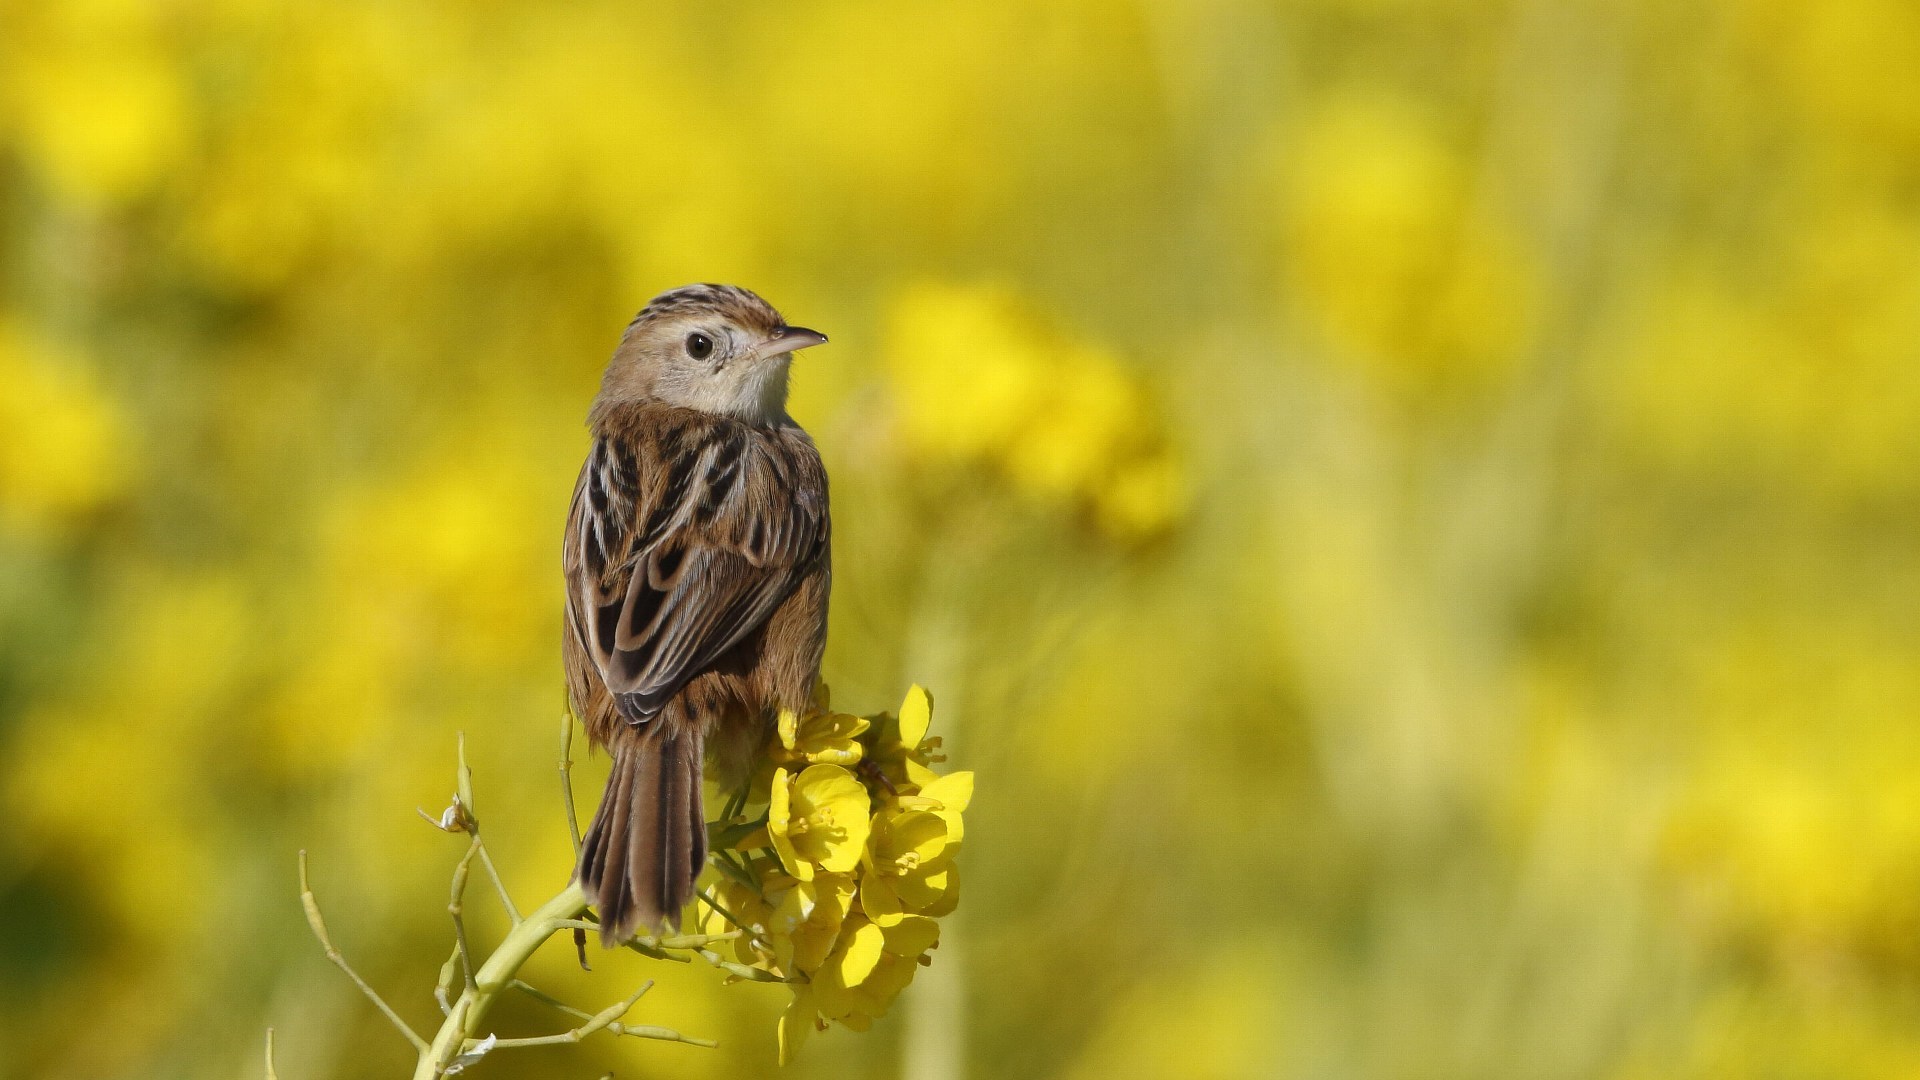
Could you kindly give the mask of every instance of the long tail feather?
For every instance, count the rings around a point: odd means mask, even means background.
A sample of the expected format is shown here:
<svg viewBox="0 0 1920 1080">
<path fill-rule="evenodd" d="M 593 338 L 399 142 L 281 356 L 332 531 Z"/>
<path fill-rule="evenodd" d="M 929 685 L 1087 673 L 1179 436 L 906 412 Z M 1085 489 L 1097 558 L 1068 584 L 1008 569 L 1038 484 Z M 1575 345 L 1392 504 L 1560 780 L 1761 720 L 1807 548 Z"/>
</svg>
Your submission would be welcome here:
<svg viewBox="0 0 1920 1080">
<path fill-rule="evenodd" d="M 637 933 L 679 928 L 682 911 L 693 896 L 695 882 L 706 861 L 706 837 L 701 785 L 702 741 L 696 734 L 654 732 L 618 750 L 602 801 L 585 836 L 576 876 L 600 915 L 602 943 L 611 948 Z"/>
</svg>

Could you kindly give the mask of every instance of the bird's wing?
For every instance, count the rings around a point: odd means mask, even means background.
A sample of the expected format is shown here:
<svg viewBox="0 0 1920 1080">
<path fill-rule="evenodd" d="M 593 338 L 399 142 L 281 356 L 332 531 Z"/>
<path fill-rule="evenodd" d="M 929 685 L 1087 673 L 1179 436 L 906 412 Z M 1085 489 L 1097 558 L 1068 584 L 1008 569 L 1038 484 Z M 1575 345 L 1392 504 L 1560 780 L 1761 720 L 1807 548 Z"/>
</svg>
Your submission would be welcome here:
<svg viewBox="0 0 1920 1080">
<path fill-rule="evenodd" d="M 828 536 L 824 475 L 805 443 L 782 443 L 740 425 L 703 418 L 653 425 L 644 436 L 602 435 L 584 464 L 569 517 L 567 575 L 570 624 L 628 721 L 640 724 L 655 715 L 682 686 L 764 622 L 819 556 Z M 795 460 L 791 446 L 805 446 L 805 460 Z"/>
</svg>

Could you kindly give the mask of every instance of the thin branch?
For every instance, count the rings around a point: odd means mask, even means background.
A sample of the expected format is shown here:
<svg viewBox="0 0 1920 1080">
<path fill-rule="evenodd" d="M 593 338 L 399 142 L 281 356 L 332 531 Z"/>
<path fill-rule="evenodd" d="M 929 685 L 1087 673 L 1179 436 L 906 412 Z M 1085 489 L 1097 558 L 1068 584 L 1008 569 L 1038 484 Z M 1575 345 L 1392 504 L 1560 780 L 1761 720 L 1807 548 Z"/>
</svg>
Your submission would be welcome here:
<svg viewBox="0 0 1920 1080">
<path fill-rule="evenodd" d="M 275 1064 L 275 1033 L 273 1027 L 267 1027 L 265 1041 L 265 1080 L 278 1080 Z"/>
<path fill-rule="evenodd" d="M 488 850 L 480 839 L 476 825 L 475 835 L 479 848 L 480 860 L 511 923 L 516 926 L 522 921 L 522 917 L 510 896 Z"/>
<path fill-rule="evenodd" d="M 459 731 L 457 735 L 457 768 L 456 773 L 457 793 L 460 800 L 477 823 L 477 810 L 472 791 L 472 772 L 466 761 L 464 731 Z"/>
<path fill-rule="evenodd" d="M 716 1043 L 687 1036 L 668 1028 L 625 1024 L 618 1022 L 653 985 L 650 979 L 625 1000 L 592 1015 L 559 1003 L 518 980 L 513 984 L 540 999 L 567 1012 L 584 1018 L 586 1022 L 568 1032 L 551 1036 L 506 1039 L 492 1038 L 490 1049 L 535 1047 L 577 1043 L 589 1035 L 602 1030 L 615 1034 L 712 1047 Z"/>
<path fill-rule="evenodd" d="M 539 947 L 559 929 L 556 923 L 577 917 L 587 906 L 577 883 L 572 883 L 511 929 L 473 975 L 473 988 L 463 992 L 436 1034 L 431 1046 L 422 1050 L 414 1075 L 416 1080 L 437 1080 L 466 1052 L 498 995 L 512 984 L 518 972 Z"/>
<path fill-rule="evenodd" d="M 537 1000 L 571 1016 L 590 1021 L 595 1020 L 595 1015 L 561 1001 L 520 980 L 515 980 L 515 987 Z M 671 1030 L 652 1026 L 628 1025 L 618 1022 L 611 1022 L 604 1029 L 615 1035 L 631 1035 L 644 1038 L 663 1038 L 659 1033 Z M 666 1041 L 681 1041 L 694 1045 L 711 1046 L 715 1044 L 708 1040 L 680 1036 Z M 652 987 L 654 981 L 650 980 L 639 990 L 643 993 Z"/>
<path fill-rule="evenodd" d="M 708 891 L 696 888 L 695 893 L 696 897 L 707 904 L 710 908 L 719 914 L 734 926 L 744 931 L 751 933 L 750 929 L 743 920 L 735 916 L 724 907 L 719 904 Z"/>
<path fill-rule="evenodd" d="M 450 1015 L 452 1006 L 451 997 L 454 981 L 458 978 L 463 956 L 460 942 L 457 939 L 447 960 L 440 969 L 434 993 L 434 997 L 443 1015 Z"/>
<path fill-rule="evenodd" d="M 741 784 L 730 797 L 721 817 L 721 821 L 731 823 L 744 809 L 749 795 L 750 781 Z"/>
<path fill-rule="evenodd" d="M 741 919 L 731 913 L 717 902 L 708 891 L 696 889 L 695 894 L 698 898 L 755 942 L 770 950 L 772 946 Z"/>
<path fill-rule="evenodd" d="M 474 988 L 474 967 L 463 920 L 464 892 L 469 877 L 471 861 L 482 845 L 476 833 L 466 852 L 456 865 L 452 878 L 451 895 L 447 909 L 455 928 L 456 946 L 465 974 L 465 988 L 470 991 Z"/>
<path fill-rule="evenodd" d="M 710 865 L 731 881 L 758 892 L 759 886 L 753 875 L 738 862 L 731 853 L 724 851 L 712 851 L 709 856 Z"/>
<path fill-rule="evenodd" d="M 694 953 L 711 965 L 744 980 L 758 982 L 785 982 L 788 981 L 764 969 L 752 967 L 726 960 L 711 951 L 702 949 Z"/>
<path fill-rule="evenodd" d="M 343 971 L 404 1037 L 423 1055 L 430 1049 L 428 1043 L 409 1026 L 351 966 L 333 943 L 309 883 L 306 850 L 299 851 L 299 878 L 302 904 L 310 927 L 323 948 L 328 959 Z"/>
<path fill-rule="evenodd" d="M 652 959 L 683 963 L 691 963 L 691 956 L 679 955 L 655 947 L 643 939 L 631 938 L 623 943 L 623 947 Z"/>
<path fill-rule="evenodd" d="M 566 816 L 576 861 L 579 857 L 582 846 L 582 837 L 577 818 L 571 779 L 572 758 L 571 753 L 574 720 L 570 705 L 562 714 L 561 750 L 559 768 Z"/>
<path fill-rule="evenodd" d="M 733 940 L 743 935 L 738 930 L 717 934 L 697 934 L 668 936 L 663 938 L 645 937 L 636 939 L 650 948 L 691 950 L 700 948 L 712 943 Z M 598 930 L 599 922 L 582 919 L 572 919 L 559 922 L 557 927 L 587 930 Z"/>
<path fill-rule="evenodd" d="M 691 963 L 691 957 L 676 955 L 653 946 L 648 939 L 633 937 L 624 941 L 621 946 L 653 959 L 671 961 L 681 963 Z M 584 926 L 573 927 L 577 935 L 583 935 L 588 929 L 597 930 L 600 924 L 594 913 L 589 910 L 582 910 L 582 919 L 571 921 L 584 922 Z"/>
<path fill-rule="evenodd" d="M 716 1048 L 717 1041 L 688 1036 L 670 1028 L 648 1025 L 628 1025 L 617 1022 L 610 1022 L 596 1028 L 582 1027 L 560 1035 L 512 1039 L 494 1039 L 493 1048 L 518 1048 L 570 1044 L 578 1042 L 587 1035 L 600 1030 L 613 1034 L 660 1041 L 675 1042 L 706 1048 Z"/>
<path fill-rule="evenodd" d="M 566 1003 L 544 992 L 520 979 L 516 978 L 512 981 L 512 986 L 538 1001 L 560 1011 L 581 1019 L 591 1019 L 593 1014 Z"/>
<path fill-rule="evenodd" d="M 479 849 L 479 856 L 500 901 L 512 924 L 518 926 L 522 918 L 481 839 L 480 825 L 472 791 L 472 773 L 466 758 L 464 732 L 457 736 L 457 804 L 465 809 L 465 829 L 472 834 Z"/>
<path fill-rule="evenodd" d="M 712 1047 L 717 1044 L 663 1027 L 625 1024 L 622 1019 L 651 985 L 651 981 L 622 1002 L 591 1015 L 541 993 L 516 976 L 529 959 L 554 934 L 569 930 L 578 935 L 599 927 L 577 880 L 523 918 L 516 910 L 481 836 L 463 737 L 459 741 L 457 792 L 450 810 L 437 820 L 421 814 L 442 831 L 468 833 L 472 839 L 453 870 L 447 910 L 456 930 L 454 948 L 440 968 L 434 996 L 445 1018 L 430 1042 L 419 1036 L 350 966 L 333 943 L 311 889 L 305 850 L 299 852 L 300 897 L 310 925 L 330 961 L 340 968 L 418 1051 L 414 1080 L 438 1080 L 466 1070 L 500 1048 L 572 1044 L 595 1032 Z M 480 1034 L 486 1016 L 499 996 L 511 986 L 584 1021 L 561 1035 L 508 1039 Z M 464 898 L 476 857 L 482 864 L 513 924 L 499 944 L 476 965 L 464 921 Z M 706 947 L 740 937 L 737 931 L 718 934 L 694 934 L 627 941 L 626 946 L 654 958 L 690 964 L 693 954 L 740 977 L 760 981 L 778 981 L 776 975 L 724 961 Z M 571 799 L 570 767 L 571 718 L 563 736 L 561 767 L 571 831 L 580 843 Z M 272 1033 L 269 1029 L 266 1067 L 268 1080 L 276 1080 L 272 1058 Z M 460 991 L 451 1001 L 458 977 Z"/>
</svg>

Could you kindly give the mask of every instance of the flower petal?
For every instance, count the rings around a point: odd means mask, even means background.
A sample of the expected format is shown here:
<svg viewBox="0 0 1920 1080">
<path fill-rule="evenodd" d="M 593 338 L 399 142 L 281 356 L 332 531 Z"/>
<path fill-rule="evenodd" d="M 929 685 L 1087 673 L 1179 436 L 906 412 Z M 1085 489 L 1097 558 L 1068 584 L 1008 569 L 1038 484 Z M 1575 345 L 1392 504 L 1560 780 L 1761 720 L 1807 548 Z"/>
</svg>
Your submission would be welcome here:
<svg viewBox="0 0 1920 1080">
<path fill-rule="evenodd" d="M 853 929 L 851 935 L 843 934 L 842 952 L 839 958 L 839 975 L 841 983 L 849 988 L 857 987 L 871 975 L 884 950 L 886 936 L 880 927 L 871 923 L 862 923 Z"/>
<path fill-rule="evenodd" d="M 863 911 L 876 924 L 889 925 L 898 921 L 905 916 L 905 908 L 892 880 L 882 875 L 870 873 L 862 878 L 860 886 L 860 900 Z"/>
<path fill-rule="evenodd" d="M 909 749 L 916 747 L 925 737 L 931 721 L 932 702 L 929 692 L 919 685 L 914 683 L 910 688 L 902 704 L 899 716 L 899 740 Z"/>
<path fill-rule="evenodd" d="M 883 930 L 887 952 L 909 960 L 917 960 L 919 956 L 937 945 L 939 937 L 939 924 L 935 919 L 924 916 L 912 915 Z"/>
<path fill-rule="evenodd" d="M 794 803 L 810 816 L 831 818 L 831 828 L 810 828 L 802 841 L 791 844 L 795 851 L 828 871 L 842 873 L 850 871 L 857 865 L 869 835 L 870 798 L 863 784 L 849 771 L 837 765 L 819 764 L 802 771 L 793 784 Z M 812 875 L 796 872 L 797 877 L 807 878 Z"/>
<path fill-rule="evenodd" d="M 772 845 L 787 871 L 802 881 L 812 877 L 812 866 L 802 859 L 789 835 L 790 819 L 793 810 L 790 775 L 785 768 L 775 769 L 770 789 L 769 811 L 767 828 Z"/>
<path fill-rule="evenodd" d="M 781 1016 L 778 1026 L 778 1047 L 779 1065 L 788 1065 L 814 1029 L 817 1015 L 811 989 L 805 985 L 793 985 L 793 998 Z"/>
<path fill-rule="evenodd" d="M 896 857 L 909 853 L 914 854 L 922 865 L 940 857 L 948 842 L 948 823 L 940 815 L 923 811 L 910 811 L 899 815 L 890 822 L 885 843 L 887 857 Z"/>
<path fill-rule="evenodd" d="M 957 866 L 950 864 L 936 874 L 929 877 L 929 884 L 937 886 L 940 892 L 939 898 L 925 906 L 921 913 L 930 917 L 939 918 L 951 913 L 957 906 L 960 895 Z"/>
<path fill-rule="evenodd" d="M 943 809 L 957 813 L 967 810 L 973 794 L 974 776 L 973 771 L 961 771 L 948 774 L 924 785 L 919 793 L 921 797 L 936 799 L 941 803 Z"/>
<path fill-rule="evenodd" d="M 832 722 L 831 730 L 837 738 L 855 739 L 866 733 L 870 725 L 867 719 L 858 715 L 842 713 L 828 714 Z"/>
<path fill-rule="evenodd" d="M 939 774 L 909 755 L 903 762 L 903 770 L 907 784 L 917 790 L 935 782 L 939 779 Z"/>
<path fill-rule="evenodd" d="M 769 921 L 769 929 L 781 968 L 807 973 L 817 970 L 830 954 L 843 923 L 850 910 L 855 889 L 852 879 L 844 875 L 821 873 L 813 881 L 799 884 L 784 895 Z"/>
<path fill-rule="evenodd" d="M 921 912 L 942 900 L 946 890 L 947 880 L 945 869 L 903 875 L 891 882 L 903 906 L 914 911 Z"/>
</svg>

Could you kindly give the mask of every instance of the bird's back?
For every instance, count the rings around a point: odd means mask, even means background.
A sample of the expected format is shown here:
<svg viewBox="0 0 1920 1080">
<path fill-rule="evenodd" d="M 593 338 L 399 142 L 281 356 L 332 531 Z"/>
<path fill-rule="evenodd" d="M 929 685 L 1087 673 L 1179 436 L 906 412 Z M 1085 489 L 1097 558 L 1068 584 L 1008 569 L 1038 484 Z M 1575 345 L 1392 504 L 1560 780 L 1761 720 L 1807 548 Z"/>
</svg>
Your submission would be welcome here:
<svg viewBox="0 0 1920 1080">
<path fill-rule="evenodd" d="M 717 714 L 736 708 L 752 712 L 805 707 L 820 666 L 830 582 L 830 530 L 826 473 L 810 437 L 791 422 L 771 429 L 668 405 L 621 406 L 596 415 L 594 443 L 580 471 L 569 514 L 563 563 L 570 597 L 563 654 L 572 702 L 596 742 L 605 743 L 619 727 L 660 716 L 668 723 L 716 724 Z M 670 657 L 648 656 L 665 677 L 636 688 L 618 664 L 605 662 L 623 628 L 607 621 L 613 613 L 632 619 L 648 615 L 662 622 L 665 635 L 684 619 L 697 629 L 671 636 L 682 651 L 704 630 L 709 655 L 673 670 Z M 680 582 L 695 563 L 701 578 Z"/>
</svg>

